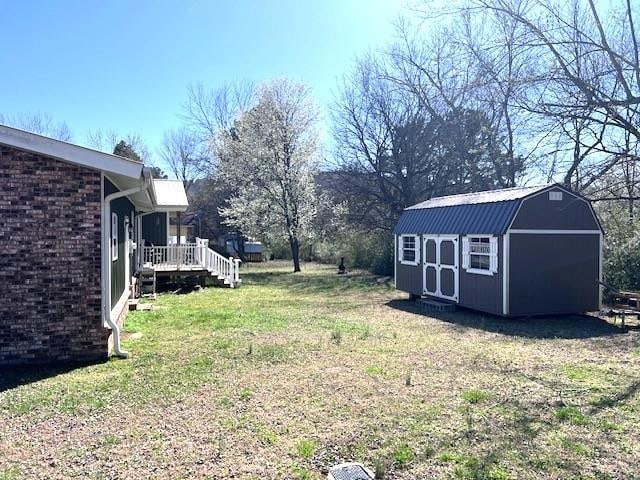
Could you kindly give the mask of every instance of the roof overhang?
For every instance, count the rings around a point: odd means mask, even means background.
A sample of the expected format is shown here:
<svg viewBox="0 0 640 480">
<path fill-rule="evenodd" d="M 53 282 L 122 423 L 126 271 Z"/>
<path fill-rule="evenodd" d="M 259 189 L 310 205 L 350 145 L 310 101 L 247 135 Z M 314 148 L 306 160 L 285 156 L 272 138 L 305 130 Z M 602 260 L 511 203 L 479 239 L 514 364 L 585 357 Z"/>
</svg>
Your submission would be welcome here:
<svg viewBox="0 0 640 480">
<path fill-rule="evenodd" d="M 154 206 L 152 210 L 159 212 L 181 212 L 186 211 L 189 205 L 185 189 L 182 181 L 178 180 L 158 179 L 152 180 L 151 193 Z"/>
<path fill-rule="evenodd" d="M 99 170 L 116 178 L 131 178 L 137 181 L 141 178 L 143 166 L 140 162 L 73 144 L 6 126 L 0 124 L 0 144 L 42 155 L 80 166 Z"/>
</svg>

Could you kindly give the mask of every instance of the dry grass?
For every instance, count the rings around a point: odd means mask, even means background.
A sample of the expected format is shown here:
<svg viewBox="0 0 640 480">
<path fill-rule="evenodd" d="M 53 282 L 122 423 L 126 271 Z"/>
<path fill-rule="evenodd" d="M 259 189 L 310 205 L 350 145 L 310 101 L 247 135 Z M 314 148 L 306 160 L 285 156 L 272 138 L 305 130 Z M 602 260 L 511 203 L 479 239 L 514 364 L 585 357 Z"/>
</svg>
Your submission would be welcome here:
<svg viewBox="0 0 640 480">
<path fill-rule="evenodd" d="M 376 278 L 358 273 L 339 278 L 331 267 L 307 266 L 302 274 L 289 274 L 289 265 L 269 263 L 244 270 L 245 285 L 236 290 L 210 288 L 196 294 L 160 296 L 155 312 L 135 312 L 128 318 L 126 347 L 132 358 L 66 370 L 49 369 L 2 372 L 0 386 L 0 478 L 217 478 L 256 479 L 283 478 L 322 479 L 328 466 L 346 460 L 362 461 L 394 479 L 446 478 L 473 479 L 634 478 L 640 464 L 640 351 L 637 332 L 624 333 L 598 320 L 585 318 L 506 321 L 462 312 L 435 319 L 414 312 L 402 294 Z"/>
</svg>

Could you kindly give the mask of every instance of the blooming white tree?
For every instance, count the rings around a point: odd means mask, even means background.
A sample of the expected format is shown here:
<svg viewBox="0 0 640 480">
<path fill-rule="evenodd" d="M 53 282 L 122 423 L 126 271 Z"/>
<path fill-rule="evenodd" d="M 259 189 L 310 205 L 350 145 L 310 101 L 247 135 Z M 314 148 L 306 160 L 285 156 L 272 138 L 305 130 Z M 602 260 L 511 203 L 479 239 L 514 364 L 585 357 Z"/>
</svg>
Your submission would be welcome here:
<svg viewBox="0 0 640 480">
<path fill-rule="evenodd" d="M 218 173 L 235 191 L 226 207 L 220 210 L 227 223 L 250 235 L 265 238 L 284 238 L 289 243 L 295 273 L 300 271 L 299 253 L 301 240 L 313 237 L 313 220 L 316 215 L 318 202 L 323 200 L 316 195 L 314 179 L 318 166 L 317 133 L 318 112 L 310 97 L 309 87 L 279 78 L 259 88 L 255 105 L 240 116 L 231 129 L 218 134 L 214 141 L 214 148 L 218 162 Z"/>
</svg>

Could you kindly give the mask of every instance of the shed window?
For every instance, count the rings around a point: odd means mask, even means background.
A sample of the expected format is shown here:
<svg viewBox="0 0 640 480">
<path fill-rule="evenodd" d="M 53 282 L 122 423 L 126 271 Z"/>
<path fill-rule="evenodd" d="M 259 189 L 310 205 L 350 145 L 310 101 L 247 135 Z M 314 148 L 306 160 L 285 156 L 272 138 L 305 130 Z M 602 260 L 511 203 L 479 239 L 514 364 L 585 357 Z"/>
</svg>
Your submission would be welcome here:
<svg viewBox="0 0 640 480">
<path fill-rule="evenodd" d="M 495 236 L 467 236 L 463 238 L 463 267 L 467 272 L 488 275 L 492 275 L 498 271 L 497 240 Z"/>
<path fill-rule="evenodd" d="M 563 197 L 563 195 L 561 191 L 550 191 L 549 194 L 549 200 L 552 201 L 562 201 Z"/>
<path fill-rule="evenodd" d="M 400 262 L 404 264 L 415 265 L 419 264 L 419 245 L 418 236 L 414 235 L 401 235 L 399 243 L 399 256 Z"/>
<path fill-rule="evenodd" d="M 118 261 L 118 216 L 116 213 L 112 213 L 111 230 L 111 253 L 112 261 Z"/>
</svg>

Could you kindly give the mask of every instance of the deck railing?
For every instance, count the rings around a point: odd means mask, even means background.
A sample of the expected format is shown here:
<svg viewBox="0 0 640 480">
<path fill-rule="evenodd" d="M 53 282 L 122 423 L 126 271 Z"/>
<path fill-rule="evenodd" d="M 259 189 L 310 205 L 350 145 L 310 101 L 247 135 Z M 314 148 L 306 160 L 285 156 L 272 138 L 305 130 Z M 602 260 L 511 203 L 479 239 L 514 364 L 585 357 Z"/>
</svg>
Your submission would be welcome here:
<svg viewBox="0 0 640 480">
<path fill-rule="evenodd" d="M 239 260 L 232 257 L 227 258 L 208 247 L 209 240 L 196 238 L 196 243 L 176 244 L 165 246 L 143 246 L 142 253 L 142 263 L 158 270 L 170 271 L 191 270 L 205 269 L 212 275 L 224 280 L 232 287 L 239 283 Z"/>
<path fill-rule="evenodd" d="M 182 244 L 180 245 L 158 246 L 148 247 L 144 247 L 143 263 L 150 264 L 154 266 L 175 266 L 179 267 L 190 266 L 196 266 L 201 265 L 197 257 L 196 248 L 196 244 Z"/>
</svg>

